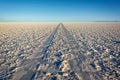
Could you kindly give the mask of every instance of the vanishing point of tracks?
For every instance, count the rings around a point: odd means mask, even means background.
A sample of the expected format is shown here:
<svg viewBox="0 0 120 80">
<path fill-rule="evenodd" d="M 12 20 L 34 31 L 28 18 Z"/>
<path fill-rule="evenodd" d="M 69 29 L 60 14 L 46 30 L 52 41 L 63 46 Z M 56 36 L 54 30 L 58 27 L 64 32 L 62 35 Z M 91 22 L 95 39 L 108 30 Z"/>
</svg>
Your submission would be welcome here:
<svg viewBox="0 0 120 80">
<path fill-rule="evenodd" d="M 65 27 L 62 23 L 58 24 L 57 26 L 50 35 L 46 41 L 45 40 L 44 46 L 41 52 L 42 56 L 40 60 L 40 63 L 44 64 L 48 64 L 47 63 L 52 65 L 52 63 L 50 63 L 47 61 L 50 55 L 48 52 L 50 47 L 52 47 L 53 46 L 55 42 L 54 41 L 56 35 L 57 37 L 57 33 L 59 30 L 60 28 L 62 32 L 60 33 L 63 33 L 59 35 L 64 36 L 65 36 L 67 40 L 67 42 L 68 42 L 70 46 L 74 46 L 74 49 L 73 47 L 70 53 L 74 55 L 75 57 L 76 58 L 68 61 L 68 62 L 71 68 L 71 70 L 76 74 L 72 77 L 76 76 L 75 80 L 79 80 L 82 79 L 86 80 L 90 80 L 90 78 L 89 73 L 83 72 L 81 66 L 79 65 L 83 63 L 81 62 L 85 60 L 85 58 L 84 54 L 82 54 L 78 52 L 73 52 L 76 51 L 74 50 L 79 51 L 79 46 L 72 35 Z M 40 74 L 39 75 L 39 71 L 37 71 L 32 79 L 37 79 Z M 78 54 L 80 55 L 77 55 Z M 38 68 L 39 70 L 39 67 Z"/>
</svg>

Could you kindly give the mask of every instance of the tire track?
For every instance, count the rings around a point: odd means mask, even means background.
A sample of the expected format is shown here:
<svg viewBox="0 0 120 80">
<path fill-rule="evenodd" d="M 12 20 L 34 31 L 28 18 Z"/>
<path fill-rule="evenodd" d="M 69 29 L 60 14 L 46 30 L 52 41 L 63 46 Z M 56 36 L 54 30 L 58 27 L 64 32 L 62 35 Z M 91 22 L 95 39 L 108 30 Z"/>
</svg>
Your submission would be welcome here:
<svg viewBox="0 0 120 80">
<path fill-rule="evenodd" d="M 79 51 L 80 46 L 79 46 L 70 32 L 65 28 L 63 24 L 61 24 L 63 29 L 63 34 L 65 34 L 67 38 L 70 45 L 70 46 L 74 46 L 74 50 L 73 48 L 71 52 L 76 58 L 72 60 L 69 60 L 69 64 L 70 64 L 72 70 L 76 73 L 77 73 L 76 76 L 79 77 L 77 78 L 81 80 L 82 77 L 82 80 L 91 80 L 90 77 L 89 73 L 85 72 L 83 72 L 81 66 L 79 65 L 83 63 L 82 62 L 87 58 L 84 56 L 84 54 L 77 52 L 74 51 Z"/>
<path fill-rule="evenodd" d="M 35 75 L 34 73 L 31 79 L 32 80 L 36 80 L 39 75 L 39 68 L 41 64 L 44 64 L 46 63 L 46 60 L 49 54 L 47 52 L 52 45 L 54 44 L 53 40 L 57 32 L 60 25 L 59 23 L 56 28 L 55 28 L 51 34 L 45 42 L 43 46 L 44 46 L 41 52 L 42 57 L 39 59 L 40 63 L 40 64 L 37 64 L 36 71 Z"/>
<path fill-rule="evenodd" d="M 51 34 L 45 42 L 45 45 L 47 45 L 51 46 L 49 45 L 52 44 L 52 40 L 54 39 L 55 34 L 56 34 L 58 29 L 60 26 L 60 24 L 58 24 L 56 28 L 55 28 Z M 47 47 L 45 46 L 45 48 L 43 48 L 42 52 L 44 52 L 44 49 Z"/>
<path fill-rule="evenodd" d="M 46 41 L 45 40 L 44 46 L 46 46 L 42 49 L 41 53 L 43 54 L 42 59 L 42 63 L 43 61 L 43 60 L 47 58 L 48 56 L 47 52 L 52 45 L 54 44 L 53 41 L 54 37 L 57 32 L 58 29 L 60 25 L 59 23 L 57 26 L 53 31 Z"/>
<path fill-rule="evenodd" d="M 74 74 L 75 73 L 73 76 L 75 80 L 91 80 L 90 75 L 92 75 L 88 72 L 84 71 L 83 70 L 81 66 L 82 63 L 86 60 L 86 56 L 79 51 L 80 47 L 74 38 L 72 34 L 72 33 L 69 32 L 61 22 L 60 24 L 58 24 L 56 28 L 55 28 L 51 34 L 45 42 L 43 46 L 44 46 L 41 52 L 42 57 L 41 57 L 37 60 L 41 63 L 37 64 L 36 70 L 34 75 L 33 73 L 31 80 L 37 80 L 42 78 L 40 77 L 44 74 L 41 74 L 42 70 L 41 68 L 40 70 L 40 66 L 43 65 L 49 64 L 49 68 L 55 64 L 51 63 L 50 63 L 47 61 L 51 54 L 48 52 L 50 48 L 51 47 L 56 44 L 54 44 L 55 35 L 57 35 L 58 38 L 58 35 L 56 33 L 59 31 L 57 30 L 61 30 L 61 35 L 64 37 L 66 37 L 66 40 L 70 46 L 71 50 L 71 51 L 70 53 L 75 56 L 75 58 L 68 60 L 69 66 L 70 64 L 71 72 L 72 70 Z M 52 72 L 54 73 L 61 71 L 61 70 L 58 69 L 58 70 L 54 69 Z M 54 72 L 53 72 L 54 70 L 56 71 Z"/>
</svg>

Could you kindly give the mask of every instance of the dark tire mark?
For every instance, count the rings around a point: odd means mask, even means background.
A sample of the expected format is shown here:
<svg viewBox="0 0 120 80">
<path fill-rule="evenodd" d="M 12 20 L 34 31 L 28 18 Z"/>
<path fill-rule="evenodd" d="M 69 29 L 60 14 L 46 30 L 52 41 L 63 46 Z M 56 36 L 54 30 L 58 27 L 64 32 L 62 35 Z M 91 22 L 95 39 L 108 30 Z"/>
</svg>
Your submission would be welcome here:
<svg viewBox="0 0 120 80">
<path fill-rule="evenodd" d="M 60 24 L 57 25 L 57 26 L 53 31 L 46 41 L 45 40 L 44 46 L 41 52 L 42 56 L 40 59 L 38 59 L 40 63 L 45 64 L 46 62 L 47 56 L 48 58 L 48 53 L 47 52 L 52 45 L 54 44 L 53 41 L 54 38 L 56 33 L 57 33 L 58 27 L 59 29 Z M 31 80 L 36 80 L 37 76 L 39 76 L 39 72 L 38 69 L 40 65 L 39 63 L 36 67 L 38 67 L 36 69 L 36 73 L 32 75 L 32 76 Z"/>
<path fill-rule="evenodd" d="M 78 52 L 74 52 L 74 50 L 80 51 L 79 50 L 80 46 L 79 46 L 74 38 L 70 32 L 65 28 L 63 24 L 61 24 L 63 29 L 63 32 L 66 36 L 70 45 L 73 46 L 73 44 L 75 48 L 71 51 L 71 55 L 72 53 L 76 58 L 78 56 L 78 58 L 73 59 L 75 60 L 70 60 L 69 63 L 73 71 L 79 75 L 81 77 L 82 77 L 83 80 L 91 80 L 89 74 L 90 73 L 83 72 L 81 66 L 79 65 L 83 63 L 82 62 L 86 59 L 85 55 Z M 78 54 L 78 53 L 79 53 L 80 54 Z M 78 63 L 79 63 L 79 64 L 78 65 Z M 78 79 L 79 79 L 79 78 L 78 77 Z"/>
<path fill-rule="evenodd" d="M 47 55 L 49 54 L 46 53 L 51 46 L 53 45 L 53 41 L 54 37 L 57 32 L 58 29 L 60 25 L 59 23 L 56 28 L 55 28 L 51 34 L 45 42 L 44 45 L 46 46 L 42 49 L 41 53 L 44 54 L 42 58 L 42 59 L 47 58 Z"/>
</svg>

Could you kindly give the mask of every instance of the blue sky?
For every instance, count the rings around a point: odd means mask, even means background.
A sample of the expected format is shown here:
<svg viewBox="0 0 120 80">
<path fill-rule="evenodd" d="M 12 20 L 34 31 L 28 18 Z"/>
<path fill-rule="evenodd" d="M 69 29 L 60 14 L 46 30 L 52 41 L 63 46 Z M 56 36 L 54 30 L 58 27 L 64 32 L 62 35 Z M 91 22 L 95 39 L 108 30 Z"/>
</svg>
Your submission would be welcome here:
<svg viewBox="0 0 120 80">
<path fill-rule="evenodd" d="M 0 22 L 35 22 L 81 22 L 98 21 L 120 21 L 120 0 L 0 0 Z"/>
</svg>

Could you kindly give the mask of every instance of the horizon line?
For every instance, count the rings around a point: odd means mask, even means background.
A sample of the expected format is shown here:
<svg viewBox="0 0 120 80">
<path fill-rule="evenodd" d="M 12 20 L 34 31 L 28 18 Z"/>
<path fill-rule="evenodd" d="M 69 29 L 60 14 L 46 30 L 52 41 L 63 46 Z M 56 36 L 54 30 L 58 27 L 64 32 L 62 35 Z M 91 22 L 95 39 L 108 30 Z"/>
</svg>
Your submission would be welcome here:
<svg viewBox="0 0 120 80">
<path fill-rule="evenodd" d="M 120 21 L 0 21 L 1 22 L 120 22 Z"/>
<path fill-rule="evenodd" d="M 10 22 L 0 22 L 1 23 L 85 23 L 89 22 L 87 23 L 91 22 L 89 23 L 93 22 L 97 22 L 95 23 L 100 22 L 120 22 L 120 21 L 83 21 L 85 22 L 81 21 L 77 22 L 72 21 L 74 22 L 70 21 L 66 21 L 60 22 L 62 21 L 56 22 L 57 21 L 46 22 L 48 21 L 44 22 L 39 22 L 41 21 L 37 22 L 30 22 L 24 21 L 26 22 L 21 21 L 17 22 L 19 21 L 15 22 L 17 21 L 13 22 L 14 21 Z"/>
</svg>

